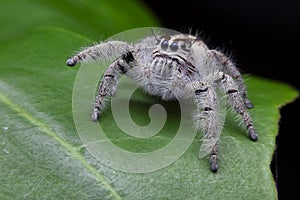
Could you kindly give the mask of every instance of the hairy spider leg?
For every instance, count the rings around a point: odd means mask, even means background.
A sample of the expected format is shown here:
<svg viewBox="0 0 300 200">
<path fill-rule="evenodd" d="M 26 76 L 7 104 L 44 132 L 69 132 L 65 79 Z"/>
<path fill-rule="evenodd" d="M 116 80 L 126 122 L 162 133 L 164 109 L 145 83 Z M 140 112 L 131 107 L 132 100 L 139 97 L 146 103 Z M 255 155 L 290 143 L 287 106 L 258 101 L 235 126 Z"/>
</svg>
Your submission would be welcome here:
<svg viewBox="0 0 300 200">
<path fill-rule="evenodd" d="M 235 79 L 237 85 L 241 96 L 246 107 L 247 108 L 249 109 L 254 107 L 250 100 L 248 99 L 247 94 L 246 88 L 240 72 L 238 70 L 232 61 L 226 56 L 222 53 L 218 51 L 214 50 L 209 50 L 208 53 L 212 55 L 215 59 L 217 63 L 215 63 L 223 66 L 219 69 L 230 76 Z"/>
</svg>

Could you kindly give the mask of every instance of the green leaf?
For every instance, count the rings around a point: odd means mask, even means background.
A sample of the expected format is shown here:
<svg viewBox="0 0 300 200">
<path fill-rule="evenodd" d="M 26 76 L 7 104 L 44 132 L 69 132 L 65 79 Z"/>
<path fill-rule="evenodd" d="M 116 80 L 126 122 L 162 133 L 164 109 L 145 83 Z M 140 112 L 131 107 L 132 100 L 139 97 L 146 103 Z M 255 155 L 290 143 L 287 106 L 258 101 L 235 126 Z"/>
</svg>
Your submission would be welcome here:
<svg viewBox="0 0 300 200">
<path fill-rule="evenodd" d="M 209 169 L 208 159 L 198 159 L 199 135 L 185 153 L 175 162 L 163 169 L 148 173 L 135 174 L 118 171 L 104 165 L 92 156 L 82 144 L 75 128 L 72 113 L 72 90 L 78 68 L 67 68 L 64 61 L 77 49 L 94 41 L 96 36 L 106 36 L 117 31 L 145 24 L 156 25 L 146 13 L 137 10 L 143 7 L 134 7 L 137 2 L 122 3 L 108 2 L 101 4 L 93 1 L 93 4 L 76 1 L 28 1 L 28 4 L 20 5 L 15 0 L 10 3 L 1 3 L 0 10 L 10 16 L 8 8 L 17 10 L 15 18 L 24 20 L 9 33 L 0 33 L 3 37 L 9 39 L 0 46 L 0 180 L 0 199 L 276 199 L 277 195 L 274 181 L 269 167 L 275 146 L 275 138 L 278 132 L 279 108 L 297 97 L 298 92 L 286 84 L 249 75 L 247 83 L 250 98 L 256 107 L 250 111 L 259 134 L 259 141 L 251 142 L 246 135 L 242 133 L 244 129 L 238 126 L 232 116 L 228 116 L 221 138 L 221 167 L 218 173 L 212 173 Z M 151 104 L 158 103 L 171 106 L 166 109 L 170 118 L 159 137 L 153 138 L 150 144 L 136 140 L 129 141 L 113 122 L 113 116 L 108 108 L 101 121 L 113 142 L 123 148 L 127 148 L 133 151 L 151 151 L 158 146 L 163 146 L 173 137 L 172 131 L 177 129 L 172 123 L 178 119 L 179 109 L 172 110 L 176 103 L 165 103 L 139 91 L 134 94 L 131 104 L 131 113 L 137 124 L 145 125 L 149 122 L 148 109 Z M 123 25 L 124 21 L 129 22 L 138 11 L 142 17 L 128 25 Z M 114 29 L 104 23 L 111 18 L 115 22 Z M 96 24 L 103 12 L 107 12 L 106 19 Z M 39 6 L 36 13 L 26 12 L 35 6 Z M 5 27 L 13 27 L 7 22 L 1 21 Z M 123 8 L 129 5 L 133 8 L 130 12 Z M 82 21 L 78 20 L 81 12 L 85 13 Z M 45 25 L 49 24 L 54 26 L 33 27 L 40 24 Z M 21 18 L 26 13 L 30 15 L 26 20 Z M 33 21 L 38 18 L 39 24 Z M 69 12 L 62 9 L 68 8 Z M 135 141 L 140 143 L 133 145 Z M 89 38 L 83 36 L 88 34 Z"/>
<path fill-rule="evenodd" d="M 88 1 L 80 0 L 26 0 L 22 1 L 16 0 L 11 0 L 9 1 L 2 1 L 0 9 L 0 22 L 1 26 L 0 37 L 0 43 L 21 35 L 31 28 L 40 25 L 50 25 L 62 27 L 87 36 L 93 40 L 99 40 L 113 35 L 131 28 L 159 25 L 154 16 L 137 0 L 128 0 L 120 2 L 119 0 L 86 0 Z"/>
</svg>

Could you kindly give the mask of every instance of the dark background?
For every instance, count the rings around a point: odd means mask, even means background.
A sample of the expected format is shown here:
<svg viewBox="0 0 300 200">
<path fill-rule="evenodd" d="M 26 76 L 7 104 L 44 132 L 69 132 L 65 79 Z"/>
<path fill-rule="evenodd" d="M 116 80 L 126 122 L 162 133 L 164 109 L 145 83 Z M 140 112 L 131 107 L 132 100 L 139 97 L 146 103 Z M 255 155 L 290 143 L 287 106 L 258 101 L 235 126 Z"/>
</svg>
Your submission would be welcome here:
<svg viewBox="0 0 300 200">
<path fill-rule="evenodd" d="M 161 1 L 149 0 L 145 2 L 159 18 L 165 28 L 169 28 L 186 33 L 192 28 L 194 34 L 197 30 L 211 48 L 220 47 L 226 53 L 232 54 L 235 62 L 241 71 L 248 74 L 252 74 L 288 83 L 299 90 L 300 86 L 299 78 L 300 74 L 297 70 L 300 66 L 299 38 L 300 36 L 300 1 L 294 0 L 275 1 L 269 0 L 198 0 L 172 1 Z M 272 169 L 277 186 L 279 199 L 291 199 L 299 196 L 297 187 L 299 179 L 299 175 L 297 161 L 299 131 L 298 126 L 299 120 L 297 116 L 300 110 L 299 98 L 297 101 L 282 108 L 281 115 L 279 134 L 277 138 L 277 147 L 272 164 Z"/>
</svg>

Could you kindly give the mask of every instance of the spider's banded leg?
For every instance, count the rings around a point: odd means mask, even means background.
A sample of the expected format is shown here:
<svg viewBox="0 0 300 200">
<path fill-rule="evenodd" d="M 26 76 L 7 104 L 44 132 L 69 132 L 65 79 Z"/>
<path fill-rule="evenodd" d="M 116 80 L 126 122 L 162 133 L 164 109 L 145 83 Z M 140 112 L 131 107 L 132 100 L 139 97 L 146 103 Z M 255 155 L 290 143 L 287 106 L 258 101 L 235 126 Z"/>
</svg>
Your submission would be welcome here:
<svg viewBox="0 0 300 200">
<path fill-rule="evenodd" d="M 219 138 L 222 128 L 219 123 L 220 119 L 219 120 L 218 109 L 217 95 L 214 89 L 210 87 L 206 84 L 202 82 L 193 82 L 193 86 L 195 93 L 196 103 L 200 113 L 198 117 L 199 121 L 199 125 L 198 129 L 200 129 L 204 133 L 203 137 L 206 144 L 201 145 L 206 145 L 205 149 L 206 153 L 210 156 L 210 168 L 214 173 L 219 169 L 218 162 L 218 142 Z"/>
<path fill-rule="evenodd" d="M 238 114 L 240 114 L 243 120 L 243 121 L 247 128 L 248 136 L 249 136 L 251 140 L 255 141 L 259 138 L 254 128 L 252 120 L 249 114 L 246 109 L 245 105 L 238 89 L 237 85 L 231 76 L 222 72 L 218 72 L 217 74 L 218 78 L 215 80 L 220 80 L 219 84 L 221 89 L 225 92 L 228 99 L 228 102 Z"/>
<path fill-rule="evenodd" d="M 87 48 L 78 53 L 66 61 L 66 64 L 71 67 L 76 65 L 79 61 L 80 62 L 95 60 L 99 60 L 109 58 L 116 58 L 122 55 L 127 52 L 131 51 L 132 47 L 128 44 L 124 42 L 120 41 L 108 41 L 110 42 L 102 43 L 98 44 Z"/>
<path fill-rule="evenodd" d="M 216 60 L 221 66 L 224 66 L 221 69 L 222 71 L 230 76 L 235 79 L 240 94 L 243 99 L 244 105 L 245 103 L 246 108 L 251 108 L 255 107 L 253 105 L 248 98 L 246 88 L 243 80 L 241 74 L 236 67 L 229 58 L 222 53 L 215 50 L 210 50 L 209 52 Z"/>
<path fill-rule="evenodd" d="M 93 110 L 92 119 L 93 121 L 97 121 L 99 119 L 102 109 L 103 111 L 105 98 L 108 96 L 113 96 L 115 92 L 118 82 L 122 74 L 126 73 L 125 69 L 126 69 L 128 65 L 127 64 L 123 59 L 119 59 L 110 65 L 106 70 L 100 83 L 97 94 L 95 98 L 94 108 Z"/>
</svg>

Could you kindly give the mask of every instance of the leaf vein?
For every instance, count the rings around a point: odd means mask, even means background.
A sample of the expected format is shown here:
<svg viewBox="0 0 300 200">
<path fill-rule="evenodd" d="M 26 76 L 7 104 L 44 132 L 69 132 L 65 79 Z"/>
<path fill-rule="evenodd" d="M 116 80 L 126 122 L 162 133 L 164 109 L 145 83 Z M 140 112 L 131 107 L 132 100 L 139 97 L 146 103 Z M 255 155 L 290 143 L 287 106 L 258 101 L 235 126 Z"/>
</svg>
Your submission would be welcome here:
<svg viewBox="0 0 300 200">
<path fill-rule="evenodd" d="M 16 112 L 32 124 L 38 127 L 58 142 L 66 149 L 70 152 L 72 156 L 78 160 L 83 166 L 95 176 L 97 180 L 105 186 L 111 193 L 114 197 L 116 199 L 122 199 L 121 197 L 108 182 L 103 175 L 102 175 L 91 165 L 90 165 L 88 161 L 69 144 L 61 138 L 52 130 L 47 125 L 40 121 L 25 110 L 21 107 L 16 104 L 12 101 L 5 95 L 2 93 L 0 93 L 0 100 L 4 103 L 11 109 Z"/>
</svg>

